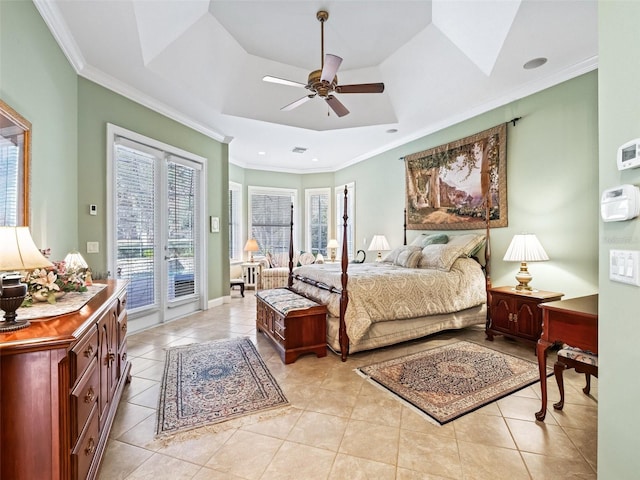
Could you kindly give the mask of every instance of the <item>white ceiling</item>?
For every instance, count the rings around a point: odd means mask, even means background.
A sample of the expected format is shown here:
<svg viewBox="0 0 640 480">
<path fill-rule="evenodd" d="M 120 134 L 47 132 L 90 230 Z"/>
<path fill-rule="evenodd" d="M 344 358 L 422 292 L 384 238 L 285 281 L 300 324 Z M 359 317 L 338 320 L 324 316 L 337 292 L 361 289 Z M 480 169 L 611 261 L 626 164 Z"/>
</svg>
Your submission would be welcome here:
<svg viewBox="0 0 640 480">
<path fill-rule="evenodd" d="M 597 68 L 597 0 L 406 0 L 290 0 L 286 1 L 202 0 L 35 0 L 36 6 L 78 74 L 186 124 L 218 140 L 229 142 L 230 161 L 243 167 L 303 173 L 332 171 Z M 338 119 L 318 97 L 291 111 L 281 112 L 280 108 L 306 95 L 306 89 L 264 82 L 261 77 L 269 75 L 306 83 L 309 72 L 320 68 L 320 24 L 316 17 L 317 10 L 328 10 L 329 18 L 325 24 L 325 51 L 344 58 L 338 73 L 339 84 L 385 82 L 384 94 L 342 94 L 337 97 L 352 113 Z M 523 63 L 538 57 L 548 57 L 548 62 L 538 69 L 524 70 Z M 308 148 L 304 154 L 292 153 L 294 147 Z"/>
</svg>

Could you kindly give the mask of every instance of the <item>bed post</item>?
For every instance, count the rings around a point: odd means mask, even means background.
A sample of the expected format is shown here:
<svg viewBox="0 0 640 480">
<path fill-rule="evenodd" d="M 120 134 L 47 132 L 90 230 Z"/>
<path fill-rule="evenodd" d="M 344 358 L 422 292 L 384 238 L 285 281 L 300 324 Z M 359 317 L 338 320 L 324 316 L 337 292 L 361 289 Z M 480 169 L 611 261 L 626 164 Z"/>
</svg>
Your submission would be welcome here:
<svg viewBox="0 0 640 480">
<path fill-rule="evenodd" d="M 344 191 L 343 214 L 343 226 L 341 266 L 341 287 L 339 329 L 339 339 L 342 361 L 345 362 L 349 352 L 349 339 L 346 329 L 345 316 L 348 300 L 347 284 L 348 278 L 347 270 L 348 266 L 348 250 L 347 227 L 348 214 L 347 213 L 347 198 L 348 190 L 346 185 Z"/>
<path fill-rule="evenodd" d="M 405 206 L 404 211 L 403 222 L 403 229 L 404 241 L 403 245 L 407 246 L 407 210 Z"/>
<path fill-rule="evenodd" d="M 293 223 L 294 213 L 294 207 L 293 202 L 291 205 L 290 224 L 289 252 L 289 263 L 288 288 L 292 289 L 293 283 L 293 229 L 294 221 Z"/>
<path fill-rule="evenodd" d="M 490 323 L 490 306 L 491 302 L 489 289 L 491 288 L 490 265 L 491 256 L 490 237 L 491 207 L 491 188 L 490 171 L 488 147 L 488 143 L 485 139 L 482 150 L 481 183 L 482 192 L 484 196 L 485 216 L 486 239 L 484 252 L 485 258 L 485 264 L 484 268 L 486 289 L 486 296 L 487 300 L 486 307 L 486 326 L 489 327 Z"/>
</svg>

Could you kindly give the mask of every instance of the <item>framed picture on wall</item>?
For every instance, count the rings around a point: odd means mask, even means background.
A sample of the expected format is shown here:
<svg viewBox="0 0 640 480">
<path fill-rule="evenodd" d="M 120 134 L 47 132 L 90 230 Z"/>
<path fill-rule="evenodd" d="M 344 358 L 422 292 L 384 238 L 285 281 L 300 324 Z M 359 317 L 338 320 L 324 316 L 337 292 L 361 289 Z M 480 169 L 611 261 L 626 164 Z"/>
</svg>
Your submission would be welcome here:
<svg viewBox="0 0 640 480">
<path fill-rule="evenodd" d="M 486 227 L 485 218 L 489 215 L 491 227 L 507 227 L 506 150 L 506 123 L 447 144 L 405 156 L 407 228 L 414 230 L 480 229 Z"/>
</svg>

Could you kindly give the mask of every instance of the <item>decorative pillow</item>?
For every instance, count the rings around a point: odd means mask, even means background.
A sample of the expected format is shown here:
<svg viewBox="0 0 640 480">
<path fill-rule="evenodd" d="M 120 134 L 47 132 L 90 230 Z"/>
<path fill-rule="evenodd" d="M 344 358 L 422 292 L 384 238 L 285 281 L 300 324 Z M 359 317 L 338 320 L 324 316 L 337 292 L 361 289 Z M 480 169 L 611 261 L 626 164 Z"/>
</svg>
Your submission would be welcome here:
<svg viewBox="0 0 640 480">
<path fill-rule="evenodd" d="M 274 268 L 278 266 L 275 264 L 275 260 L 271 253 L 272 252 L 267 252 L 266 257 L 265 256 L 269 268 Z"/>
<path fill-rule="evenodd" d="M 419 246 L 423 248 L 428 245 L 435 244 L 446 244 L 449 239 L 448 235 L 441 233 L 434 234 L 430 234 L 422 233 L 409 244 L 415 246 Z"/>
<path fill-rule="evenodd" d="M 422 250 L 404 250 L 399 253 L 394 263 L 394 264 L 402 267 L 411 268 L 416 268 L 418 265 L 422 255 Z"/>
<path fill-rule="evenodd" d="M 482 246 L 486 239 L 486 235 L 477 233 L 468 233 L 470 234 L 454 235 L 449 237 L 448 245 L 456 246 L 461 248 L 464 256 L 473 256 Z"/>
<path fill-rule="evenodd" d="M 316 259 L 314 255 L 310 252 L 301 252 L 301 253 L 298 260 L 298 266 L 313 264 L 314 263 Z"/>
<path fill-rule="evenodd" d="M 413 252 L 421 252 L 421 247 L 417 246 L 410 245 L 398 247 L 387 254 L 383 259 L 383 263 L 391 263 L 396 264 L 398 257 L 401 253 L 406 251 Z"/>
<path fill-rule="evenodd" d="M 442 244 L 428 245 L 422 249 L 419 264 L 419 268 L 431 269 L 435 269 L 443 271 L 450 271 L 453 264 L 458 258 L 465 255 L 463 249 L 459 246 L 453 245 L 449 244 Z"/>
</svg>

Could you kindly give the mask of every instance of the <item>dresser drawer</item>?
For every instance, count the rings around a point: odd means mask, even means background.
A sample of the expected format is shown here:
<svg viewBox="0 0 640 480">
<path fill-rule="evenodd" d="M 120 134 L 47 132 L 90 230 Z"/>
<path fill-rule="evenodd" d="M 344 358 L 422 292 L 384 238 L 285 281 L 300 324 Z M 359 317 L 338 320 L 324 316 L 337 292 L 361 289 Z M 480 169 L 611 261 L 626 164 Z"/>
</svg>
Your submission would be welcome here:
<svg viewBox="0 0 640 480">
<path fill-rule="evenodd" d="M 85 427 L 78 442 L 73 449 L 71 454 L 72 474 L 72 480 L 86 479 L 97 449 L 99 440 L 99 430 L 98 409 L 96 405 L 91 412 L 89 421 Z"/>
<path fill-rule="evenodd" d="M 124 311 L 119 314 L 118 319 L 118 345 L 122 348 L 125 343 L 126 339 L 127 332 L 128 326 L 128 316 L 126 311 Z"/>
<path fill-rule="evenodd" d="M 118 301 L 117 311 L 119 316 L 126 311 L 127 305 L 127 295 L 125 292 L 123 295 L 119 296 Z"/>
<path fill-rule="evenodd" d="M 98 349 L 98 335 L 97 328 L 92 328 L 91 333 L 88 333 L 71 349 L 70 360 L 71 379 L 70 379 L 72 386 L 81 377 L 89 365 L 96 356 Z"/>
<path fill-rule="evenodd" d="M 85 425 L 94 407 L 97 403 L 99 390 L 99 370 L 97 367 L 97 359 L 95 358 L 87 369 L 85 373 L 72 391 L 70 399 L 71 403 L 71 444 L 74 445 L 77 439 Z"/>
</svg>

